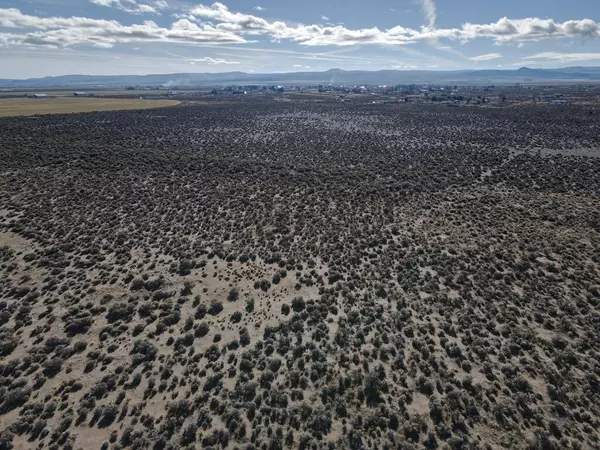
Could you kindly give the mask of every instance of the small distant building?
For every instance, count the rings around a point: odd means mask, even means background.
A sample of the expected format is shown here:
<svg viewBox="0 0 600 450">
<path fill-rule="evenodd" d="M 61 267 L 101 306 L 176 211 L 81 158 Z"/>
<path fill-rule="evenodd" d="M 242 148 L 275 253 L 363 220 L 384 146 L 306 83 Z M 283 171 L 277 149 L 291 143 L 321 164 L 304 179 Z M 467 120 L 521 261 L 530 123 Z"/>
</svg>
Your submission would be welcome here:
<svg viewBox="0 0 600 450">
<path fill-rule="evenodd" d="M 48 95 L 46 94 L 34 94 L 33 97 L 39 99 L 49 98 L 48 97 Z"/>
<path fill-rule="evenodd" d="M 554 105 L 564 105 L 568 104 L 568 101 L 563 99 L 556 99 L 558 100 L 553 100 L 550 102 Z"/>
<path fill-rule="evenodd" d="M 85 97 L 89 95 L 85 92 L 74 92 L 74 96 L 77 97 Z"/>
</svg>

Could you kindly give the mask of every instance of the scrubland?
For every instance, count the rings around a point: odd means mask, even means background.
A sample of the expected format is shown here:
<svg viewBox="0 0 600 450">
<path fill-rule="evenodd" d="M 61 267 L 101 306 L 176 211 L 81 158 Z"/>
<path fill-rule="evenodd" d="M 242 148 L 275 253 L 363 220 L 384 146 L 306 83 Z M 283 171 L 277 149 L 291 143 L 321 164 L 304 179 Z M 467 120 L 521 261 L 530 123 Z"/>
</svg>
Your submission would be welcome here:
<svg viewBox="0 0 600 450">
<path fill-rule="evenodd" d="M 397 449 L 579 449 L 600 447 L 600 108 L 544 105 L 513 108 L 450 108 L 438 106 L 286 102 L 251 98 L 158 109 L 0 119 L 0 448 Z"/>
</svg>

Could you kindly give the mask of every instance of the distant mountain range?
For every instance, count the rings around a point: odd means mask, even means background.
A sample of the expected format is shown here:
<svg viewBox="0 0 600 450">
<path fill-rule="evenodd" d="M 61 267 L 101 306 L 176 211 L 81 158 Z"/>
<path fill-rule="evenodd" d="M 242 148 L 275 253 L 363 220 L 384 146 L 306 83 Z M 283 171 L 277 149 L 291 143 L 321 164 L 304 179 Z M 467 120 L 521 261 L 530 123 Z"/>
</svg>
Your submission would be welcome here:
<svg viewBox="0 0 600 450">
<path fill-rule="evenodd" d="M 600 82 L 600 67 L 572 67 L 556 69 L 533 69 L 524 67 L 514 70 L 472 70 L 450 71 L 394 70 L 368 71 L 348 71 L 337 69 L 320 72 L 275 73 L 261 74 L 238 72 L 214 73 L 189 73 L 115 76 L 69 75 L 21 80 L 0 79 L 0 88 L 95 87 L 156 86 L 179 87 L 204 87 L 230 85 L 266 84 L 289 85 L 364 85 L 433 84 L 499 84 L 532 83 L 550 84 L 559 83 Z"/>
</svg>

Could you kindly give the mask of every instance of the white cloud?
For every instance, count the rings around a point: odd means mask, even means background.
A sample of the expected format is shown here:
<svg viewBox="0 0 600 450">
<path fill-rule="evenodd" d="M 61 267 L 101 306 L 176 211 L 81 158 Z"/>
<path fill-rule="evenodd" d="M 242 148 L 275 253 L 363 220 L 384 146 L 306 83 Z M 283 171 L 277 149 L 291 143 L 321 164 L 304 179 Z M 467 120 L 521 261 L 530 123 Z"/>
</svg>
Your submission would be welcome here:
<svg viewBox="0 0 600 450">
<path fill-rule="evenodd" d="M 241 64 L 237 61 L 231 61 L 220 58 L 204 57 L 200 57 L 202 58 L 191 58 L 187 59 L 188 62 L 193 63 L 206 63 L 212 65 L 232 65 Z"/>
<path fill-rule="evenodd" d="M 524 60 L 548 60 L 568 62 L 587 61 L 596 61 L 600 60 L 600 53 L 571 53 L 549 52 L 545 52 L 527 56 L 522 58 Z"/>
<path fill-rule="evenodd" d="M 327 16 L 323 15 L 322 15 L 321 18 L 321 20 L 329 22 L 327 21 L 331 21 L 330 20 Z"/>
<path fill-rule="evenodd" d="M 264 11 L 267 9 L 261 6 L 256 6 L 252 9 L 259 11 Z"/>
<path fill-rule="evenodd" d="M 515 20 L 504 17 L 495 23 L 482 25 L 466 23 L 462 28 L 462 36 L 458 39 L 474 39 L 478 37 L 489 37 L 494 39 L 498 43 L 516 43 L 526 41 L 537 41 L 555 38 L 577 37 L 584 38 L 597 38 L 600 34 L 600 25 L 591 19 L 571 20 L 562 23 L 549 19 L 532 18 L 520 19 Z"/>
<path fill-rule="evenodd" d="M 89 0 L 90 2 L 99 6 L 110 7 L 115 7 L 126 12 L 133 14 L 156 14 L 160 15 L 159 9 L 164 9 L 168 7 L 168 4 L 163 0 L 155 1 L 156 7 L 145 4 L 138 3 L 134 0 Z"/>
<path fill-rule="evenodd" d="M 90 2 L 99 6 L 110 7 L 119 3 L 121 2 L 118 0 L 90 0 Z"/>
<path fill-rule="evenodd" d="M 435 28 L 437 16 L 437 9 L 436 4 L 434 0 L 421 0 L 422 8 L 425 14 L 427 21 L 427 26 L 430 28 Z"/>
<path fill-rule="evenodd" d="M 478 62 L 483 61 L 488 61 L 498 59 L 503 57 L 502 54 L 496 53 L 491 53 L 487 54 L 484 54 L 477 56 L 469 58 L 472 61 Z"/>
</svg>

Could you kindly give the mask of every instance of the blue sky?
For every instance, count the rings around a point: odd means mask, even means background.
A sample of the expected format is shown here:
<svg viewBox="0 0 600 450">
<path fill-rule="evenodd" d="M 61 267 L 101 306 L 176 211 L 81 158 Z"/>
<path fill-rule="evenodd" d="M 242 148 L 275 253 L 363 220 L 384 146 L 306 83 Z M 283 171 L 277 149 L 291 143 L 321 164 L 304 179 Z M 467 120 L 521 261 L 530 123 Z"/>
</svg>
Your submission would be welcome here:
<svg viewBox="0 0 600 450">
<path fill-rule="evenodd" d="M 67 74 L 130 74 L 234 71 L 261 72 L 319 71 L 334 68 L 351 70 L 408 69 L 443 70 L 533 67 L 600 66 L 600 5 L 597 0 L 386 0 L 305 0 L 298 2 L 279 0 L 224 0 L 219 3 L 203 3 L 178 0 L 0 0 L 0 78 L 23 78 Z"/>
</svg>

